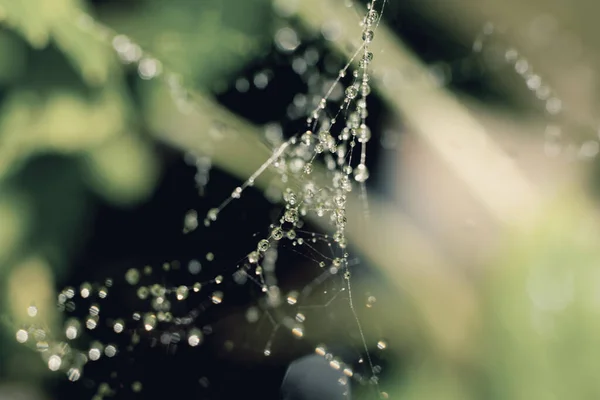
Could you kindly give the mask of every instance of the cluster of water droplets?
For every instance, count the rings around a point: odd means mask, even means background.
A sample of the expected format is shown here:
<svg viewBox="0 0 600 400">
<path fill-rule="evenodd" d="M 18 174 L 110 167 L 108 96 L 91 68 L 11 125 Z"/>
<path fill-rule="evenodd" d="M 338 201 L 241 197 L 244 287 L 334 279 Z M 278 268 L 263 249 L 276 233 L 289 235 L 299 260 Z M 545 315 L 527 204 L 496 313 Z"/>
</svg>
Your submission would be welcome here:
<svg viewBox="0 0 600 400">
<path fill-rule="evenodd" d="M 60 333 L 54 332 L 37 323 L 38 311 L 36 305 L 28 306 L 27 313 L 32 322 L 16 331 L 16 340 L 20 343 L 32 345 L 39 352 L 51 371 L 64 371 L 70 381 L 80 380 L 85 364 L 105 358 L 113 358 L 121 351 L 132 352 L 143 334 L 150 338 L 164 345 L 176 345 L 183 343 L 191 347 L 196 347 L 202 343 L 204 336 L 212 333 L 209 325 L 199 328 L 193 325 L 201 299 L 196 304 L 196 310 L 182 316 L 175 315 L 172 311 L 172 303 L 185 301 L 188 297 L 210 289 L 205 297 L 209 298 L 203 302 L 217 305 L 222 302 L 224 294 L 217 288 L 223 281 L 223 277 L 218 275 L 210 281 L 172 287 L 168 287 L 157 283 L 147 284 L 139 283 L 146 277 L 150 277 L 153 272 L 152 267 L 147 266 L 140 270 L 131 267 L 120 279 L 134 288 L 137 297 L 149 311 L 137 311 L 121 318 L 103 318 L 103 303 L 108 300 L 114 283 L 114 279 L 106 279 L 103 284 L 84 282 L 78 288 L 68 287 L 62 290 L 58 297 L 58 309 L 68 315 L 87 305 L 86 314 L 84 318 L 67 317 Z M 86 332 L 89 336 L 102 325 L 111 329 L 114 335 L 128 335 L 130 338 L 128 347 L 121 349 L 114 343 L 103 343 L 93 339 L 89 344 L 89 348 L 84 350 L 77 346 L 79 340 Z M 192 260 L 188 265 L 189 274 L 196 274 L 201 270 L 201 263 L 197 260 Z M 179 263 L 164 263 L 162 269 L 168 272 L 171 268 L 180 269 Z M 98 394 L 108 394 L 105 386 L 98 386 Z M 141 383 L 137 382 L 134 386 L 140 388 Z M 207 259 L 212 259 L 211 255 L 207 253 Z"/>
<path fill-rule="evenodd" d="M 341 283 L 330 301 L 339 295 L 347 296 L 364 348 L 364 355 L 358 362 L 367 364 L 367 375 L 354 372 L 351 363 L 345 363 L 320 345 L 314 350 L 331 362 L 330 367 L 343 371 L 345 377 L 378 387 L 380 367 L 371 361 L 370 348 L 387 349 L 387 342 L 367 343 L 354 307 L 350 271 L 351 264 L 346 233 L 348 200 L 357 186 L 361 189 L 361 198 L 367 211 L 365 182 L 370 178 L 366 160 L 371 131 L 367 125 L 367 99 L 371 91 L 369 67 L 374 55 L 369 51 L 380 18 L 376 0 L 372 0 L 362 21 L 362 43 L 354 55 L 339 72 L 306 119 L 306 128 L 277 143 L 271 156 L 241 185 L 233 189 L 229 197 L 201 217 L 195 209 L 184 215 L 183 231 L 189 233 L 202 227 L 209 228 L 218 224 L 220 215 L 231 202 L 240 199 L 247 188 L 254 186 L 256 179 L 268 169 L 275 172 L 284 189 L 273 196 L 284 206 L 279 218 L 270 225 L 266 236 L 257 239 L 255 248 L 247 254 L 235 268 L 216 268 L 221 273 L 206 281 L 199 281 L 189 285 L 170 286 L 151 282 L 154 267 L 131 268 L 120 277 L 106 279 L 102 284 L 86 282 L 77 287 L 66 287 L 58 296 L 58 308 L 67 315 L 62 331 L 55 332 L 37 322 L 37 308 L 32 305 L 27 311 L 32 321 L 16 331 L 16 341 L 37 348 L 51 371 L 63 371 L 71 381 L 80 380 L 87 364 L 118 356 L 122 352 L 132 352 L 141 340 L 150 340 L 153 344 L 167 346 L 171 349 L 200 346 L 212 330 L 211 325 L 195 326 L 202 310 L 220 305 L 226 298 L 221 285 L 228 279 L 240 285 L 257 285 L 264 294 L 264 301 L 247 309 L 246 318 L 251 324 L 266 314 L 273 324 L 272 335 L 266 340 L 263 355 L 270 356 L 276 332 L 283 328 L 297 338 L 304 338 L 306 315 L 303 301 L 324 281 L 337 276 Z M 192 106 L 180 79 L 128 37 L 110 31 L 83 14 L 80 25 L 110 43 L 123 63 L 135 65 L 141 79 L 166 79 L 178 108 L 184 112 Z M 278 252 L 287 247 L 300 250 L 322 272 L 309 284 L 283 295 L 275 274 Z M 113 290 L 122 290 L 123 281 L 134 292 L 140 303 L 140 310 L 120 317 L 104 316 L 104 305 Z M 197 168 L 196 183 L 201 193 L 208 182 L 211 165 L 210 157 L 186 155 L 186 161 Z M 91 339 L 83 349 L 81 336 L 92 337 L 100 326 L 109 328 L 116 337 L 126 335 L 130 338 L 124 348 L 114 343 Z M 276 40 L 286 52 L 298 47 L 299 39 L 292 29 L 277 32 Z M 318 219 L 329 233 L 310 232 L 303 229 L 307 218 Z M 115 394 L 116 388 L 106 383 L 99 383 L 95 392 L 98 399 Z M 199 275 L 204 261 L 191 260 L 185 267 L 190 275 Z M 305 73 L 310 62 L 308 54 L 303 65 L 296 61 L 292 67 L 300 73 Z M 183 269 L 179 262 L 170 262 L 159 267 L 166 271 Z M 186 303 L 188 311 L 182 314 L 173 311 L 176 303 Z M 269 81 L 255 76 L 254 85 L 265 88 Z M 134 392 L 142 391 L 142 382 L 134 381 L 129 388 Z M 376 298 L 370 295 L 365 304 L 368 309 L 376 302 Z M 236 87 L 243 91 L 248 81 L 237 80 Z M 215 261 L 214 253 L 206 253 L 206 263 Z M 71 316 L 85 308 L 85 317 Z M 311 106 L 305 101 L 302 108 Z M 388 396 L 377 389 L 382 397 Z"/>
</svg>

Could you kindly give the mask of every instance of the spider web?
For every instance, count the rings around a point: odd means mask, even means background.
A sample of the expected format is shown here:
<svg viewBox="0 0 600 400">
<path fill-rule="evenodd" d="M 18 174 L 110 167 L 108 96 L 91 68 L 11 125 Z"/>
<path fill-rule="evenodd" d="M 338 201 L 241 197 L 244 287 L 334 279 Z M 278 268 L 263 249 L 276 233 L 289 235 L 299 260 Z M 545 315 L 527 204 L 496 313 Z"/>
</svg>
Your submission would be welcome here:
<svg viewBox="0 0 600 400">
<path fill-rule="evenodd" d="M 379 383 L 388 343 L 384 338 L 374 341 L 366 337 L 360 316 L 377 302 L 377 297 L 354 292 L 354 276 L 364 265 L 353 253 L 344 232 L 348 218 L 369 218 L 367 150 L 372 134 L 367 122 L 369 97 L 371 89 L 369 67 L 373 57 L 368 46 L 376 37 L 385 2 L 373 0 L 358 22 L 364 27 L 361 44 L 347 62 L 324 65 L 318 50 L 304 45 L 292 23 L 275 33 L 275 49 L 307 85 L 307 93 L 298 93 L 287 109 L 288 122 L 267 125 L 263 141 L 273 149 L 270 157 L 217 204 L 196 206 L 183 216 L 182 232 L 203 241 L 217 240 L 225 234 L 232 243 L 235 229 L 252 236 L 253 246 L 243 250 L 236 248 L 228 253 L 206 250 L 198 257 L 127 270 L 119 276 L 63 289 L 57 301 L 65 316 L 65 328 L 59 335 L 35 324 L 36 306 L 27 309 L 34 322 L 16 332 L 18 342 L 34 344 L 51 371 L 63 371 L 69 380 L 92 385 L 96 398 L 145 392 L 143 373 L 138 379 L 130 366 L 142 364 L 150 357 L 192 357 L 204 351 L 249 352 L 269 359 L 286 352 L 290 338 L 307 343 L 297 353 L 302 354 L 308 346 L 344 376 L 339 385 L 348 386 L 352 380 L 373 389 L 380 397 L 387 397 Z M 502 42 L 502 31 L 487 23 L 475 40 L 467 59 L 508 65 L 543 105 L 542 111 L 552 118 L 546 127 L 546 154 L 558 154 L 560 132 L 562 100 L 516 49 Z M 113 32 L 98 31 L 111 44 L 123 62 L 134 66 L 143 80 L 161 79 L 169 84 L 174 101 L 184 111 L 195 106 L 179 76 L 127 37 Z M 244 212 L 244 198 L 264 196 L 253 186 L 268 171 L 275 177 L 264 193 L 271 211 L 267 221 L 240 230 L 230 218 Z M 201 197 L 218 173 L 213 171 L 210 156 L 188 153 L 185 161 L 196 169 L 195 182 Z M 444 85 L 459 67 L 446 63 L 431 70 L 432 76 Z M 211 370 L 186 374 L 206 392 L 211 391 Z M 587 141 L 577 148 L 576 157 L 591 158 L 599 151 L 596 141 Z M 258 71 L 251 79 L 253 87 L 266 88 L 271 78 L 269 71 Z M 362 215 L 347 214 L 347 201 L 357 193 L 362 205 Z M 111 361 L 115 367 L 108 377 L 97 377 L 96 364 Z M 351 343 L 350 355 L 338 353 L 331 337 Z M 234 84 L 239 93 L 249 90 L 251 80 L 241 76 Z M 230 327 L 240 321 L 222 315 L 243 315 L 244 326 Z M 83 16 L 84 29 L 98 29 L 94 22 Z M 333 315 L 334 328 L 321 326 Z M 227 339 L 215 334 L 215 330 L 229 332 Z M 121 304 L 133 305 L 131 312 L 124 312 Z M 212 376 L 227 373 L 215 366 Z M 158 346 L 165 351 L 145 352 Z M 298 272 L 280 272 L 294 267 Z"/>
<path fill-rule="evenodd" d="M 305 65 L 301 65 L 296 57 L 292 64 L 295 70 L 313 80 L 312 88 L 329 85 L 324 95 L 315 89 L 305 97 L 319 100 L 299 107 L 309 110 L 304 130 L 287 136 L 266 136 L 273 148 L 272 155 L 222 202 L 202 215 L 195 209 L 185 213 L 183 233 L 208 235 L 219 228 L 221 217 L 252 190 L 256 180 L 267 170 L 275 171 L 276 178 L 286 189 L 268 196 L 283 205 L 266 231 L 255 232 L 256 245 L 245 254 L 233 256 L 206 252 L 203 258 L 127 270 L 123 276 L 66 288 L 58 295 L 58 306 L 66 315 L 65 330 L 59 335 L 33 323 L 17 332 L 17 340 L 24 343 L 33 341 L 51 371 L 64 371 L 70 381 L 84 380 L 95 388 L 95 396 L 100 398 L 124 392 L 142 392 L 144 384 L 130 377 L 128 388 L 118 371 L 126 369 L 130 362 L 140 363 L 140 349 L 162 346 L 172 353 L 180 353 L 183 346 L 192 349 L 206 345 L 213 332 L 214 309 L 227 303 L 230 292 L 243 288 L 259 299 L 245 311 L 245 319 L 267 333 L 261 351 L 264 357 L 271 357 L 282 332 L 302 340 L 313 313 L 330 308 L 334 302 L 345 301 L 350 311 L 352 328 L 357 332 L 362 346 L 359 359 L 343 361 L 320 343 L 314 351 L 329 361 L 331 368 L 344 372 L 339 385 L 348 385 L 349 378 L 373 385 L 378 392 L 380 366 L 374 364 L 370 348 L 385 349 L 385 341 L 368 344 L 354 304 L 351 271 L 360 262 L 350 256 L 344 231 L 346 223 L 346 200 L 355 185 L 359 187 L 366 217 L 368 212 L 365 182 L 370 176 L 366 165 L 367 145 L 372 133 L 366 124 L 367 110 L 366 99 L 370 92 L 368 67 L 373 58 L 369 45 L 379 24 L 383 3 L 377 8 L 373 0 L 360 24 L 364 27 L 362 44 L 332 79 L 320 76 L 316 64 L 319 55 L 309 49 L 304 55 Z M 195 106 L 186 97 L 187 92 L 177 75 L 171 72 L 157 59 L 146 53 L 128 37 L 100 28 L 83 14 L 82 27 L 98 30 L 98 34 L 110 42 L 123 62 L 135 65 L 142 80 L 164 79 L 170 86 L 175 102 L 182 108 Z M 309 281 L 296 289 L 280 284 L 278 271 L 282 258 L 287 265 L 300 263 L 293 258 L 300 259 Z M 208 182 L 211 161 L 208 157 L 189 155 L 185 158 L 197 168 L 196 181 L 201 193 Z M 93 364 L 102 360 L 124 358 L 106 380 L 94 376 Z M 287 28 L 277 32 L 276 45 L 287 53 L 298 45 L 294 30 Z M 114 293 L 126 297 L 134 292 L 135 310 L 125 315 L 114 299 Z M 325 233 L 314 232 L 305 222 L 310 213 L 326 220 Z M 267 86 L 268 76 L 260 72 L 254 78 L 255 87 Z M 227 339 L 222 346 L 231 349 L 235 346 L 247 347 L 242 337 L 239 343 Z M 202 376 L 199 380 L 200 386 L 209 387 L 209 378 Z M 34 305 L 27 310 L 32 319 L 38 314 Z M 237 85 L 243 90 L 244 82 L 238 80 Z M 171 285 L 179 277 L 183 283 Z M 350 68 L 357 61 L 358 69 Z"/>
</svg>

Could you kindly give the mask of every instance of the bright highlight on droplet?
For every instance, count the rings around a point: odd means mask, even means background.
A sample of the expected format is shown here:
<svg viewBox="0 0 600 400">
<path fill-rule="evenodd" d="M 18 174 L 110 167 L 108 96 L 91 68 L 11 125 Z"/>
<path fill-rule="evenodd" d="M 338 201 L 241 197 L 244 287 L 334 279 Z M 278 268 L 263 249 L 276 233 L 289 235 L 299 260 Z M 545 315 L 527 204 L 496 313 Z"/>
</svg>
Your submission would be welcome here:
<svg viewBox="0 0 600 400">
<path fill-rule="evenodd" d="M 62 360 L 60 356 L 56 355 L 53 355 L 49 357 L 48 362 L 48 368 L 52 371 L 57 371 L 60 367 L 62 363 Z"/>
<path fill-rule="evenodd" d="M 115 333 L 119 333 L 123 332 L 124 328 L 124 323 L 122 320 L 118 320 L 114 323 L 113 328 L 113 329 Z"/>
<path fill-rule="evenodd" d="M 303 328 L 301 327 L 294 327 L 292 330 L 293 335 L 298 338 L 302 338 L 304 334 Z"/>
<path fill-rule="evenodd" d="M 65 332 L 67 339 L 72 340 L 77 338 L 78 334 L 78 329 L 76 326 L 72 325 L 71 325 L 66 328 L 66 332 Z"/>
<path fill-rule="evenodd" d="M 203 335 L 201 331 L 197 329 L 194 329 L 189 332 L 188 339 L 188 344 L 193 347 L 194 347 L 198 346 L 201 342 L 203 337 Z"/>
<path fill-rule="evenodd" d="M 101 352 L 99 348 L 91 348 L 88 353 L 89 358 L 91 361 L 95 361 L 99 359 L 101 355 Z"/>
<path fill-rule="evenodd" d="M 296 32 L 296 31 L 289 27 L 285 27 L 278 30 L 275 35 L 275 42 L 277 46 L 281 51 L 288 52 L 292 52 L 300 45 L 300 41 Z"/>
<path fill-rule="evenodd" d="M 81 372 L 80 369 L 76 368 L 70 368 L 67 374 L 68 379 L 73 382 L 78 380 L 81 376 Z"/>
<path fill-rule="evenodd" d="M 16 340 L 20 343 L 24 343 L 28 340 L 29 336 L 29 335 L 27 331 L 23 329 L 21 329 L 17 331 L 16 336 Z"/>
<path fill-rule="evenodd" d="M 188 296 L 189 291 L 187 287 L 188 286 L 179 286 L 176 291 L 176 296 L 177 300 L 181 300 L 179 301 L 186 299 Z"/>
<path fill-rule="evenodd" d="M 105 348 L 104 352 L 107 357 L 113 357 L 115 356 L 117 352 L 117 348 L 113 345 L 109 345 Z"/>
<path fill-rule="evenodd" d="M 222 302 L 223 296 L 223 292 L 217 291 L 213 293 L 211 297 L 211 301 L 215 304 L 219 304 Z"/>
<path fill-rule="evenodd" d="M 86 283 L 85 283 L 81 285 L 80 290 L 80 296 L 83 298 L 87 298 L 90 296 L 92 287 L 91 286 L 90 284 Z"/>
<path fill-rule="evenodd" d="M 298 297 L 298 293 L 296 292 L 290 292 L 287 297 L 287 303 L 291 305 L 295 305 L 297 303 Z"/>
<path fill-rule="evenodd" d="M 27 310 L 27 314 L 31 317 L 35 317 L 37 315 L 38 311 L 37 307 L 33 306 L 29 306 Z"/>
<path fill-rule="evenodd" d="M 138 71 L 141 78 L 148 80 L 158 76 L 162 70 L 162 64 L 157 60 L 153 58 L 144 58 L 139 62 L 138 67 Z"/>
</svg>

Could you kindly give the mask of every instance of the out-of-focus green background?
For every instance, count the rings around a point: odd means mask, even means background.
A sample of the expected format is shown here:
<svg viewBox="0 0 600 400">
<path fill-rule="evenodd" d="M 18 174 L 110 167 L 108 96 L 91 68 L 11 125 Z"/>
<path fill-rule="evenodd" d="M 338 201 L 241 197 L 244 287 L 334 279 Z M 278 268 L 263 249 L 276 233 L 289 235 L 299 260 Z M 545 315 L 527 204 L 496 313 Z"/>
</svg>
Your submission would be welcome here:
<svg viewBox="0 0 600 400">
<path fill-rule="evenodd" d="M 354 227 L 350 221 L 350 236 L 360 250 L 414 301 L 408 312 L 383 307 L 372 317 L 397 329 L 396 349 L 411 348 L 415 355 L 401 377 L 391 377 L 387 387 L 391 397 L 418 399 L 591 399 L 600 397 L 600 387 L 595 376 L 600 367 L 600 282 L 597 201 L 590 190 L 597 151 L 598 38 L 594 19 L 598 8 L 593 2 L 441 1 L 390 1 L 374 42 L 374 90 L 391 117 L 402 120 L 402 136 L 387 183 L 395 194 L 390 201 L 373 195 L 371 223 Z M 0 397 L 11 398 L 11 385 L 36 384 L 47 373 L 37 354 L 18 348 L 13 334 L 30 302 L 36 303 L 49 326 L 60 324 L 54 310 L 55 282 L 73 272 L 72 261 L 88 238 L 98 199 L 117 208 L 134 209 L 149 199 L 161 177 L 162 165 L 155 146 L 165 142 L 183 152 L 193 150 L 210 156 L 216 166 L 244 180 L 269 154 L 254 122 L 232 116 L 214 97 L 233 86 L 240 72 L 273 51 L 274 33 L 288 23 L 299 26 L 309 40 L 320 40 L 336 54 L 346 54 L 360 36 L 357 13 L 364 9 L 347 1 L 280 0 L 156 1 L 0 0 L 0 314 L 3 318 L 0 348 Z M 471 45 L 487 21 L 499 21 L 504 52 L 513 47 L 561 98 L 564 110 L 558 117 L 550 114 L 513 69 L 483 63 L 483 72 L 451 63 L 460 56 L 425 51 L 448 40 L 472 59 Z M 164 80 L 145 80 L 156 71 L 177 73 L 194 94 L 173 99 Z M 446 59 L 455 72 L 442 87 L 412 77 L 428 76 L 436 59 Z M 559 155 L 547 144 L 549 124 L 562 127 Z M 474 75 L 485 87 L 469 91 L 451 82 Z M 402 31 L 407 15 L 414 19 L 410 29 Z M 488 101 L 487 92 L 493 92 L 503 101 Z"/>
<path fill-rule="evenodd" d="M 0 273 L 2 329 L 0 351 L 0 373 L 4 383 L 0 398 L 11 398 L 11 382 L 35 382 L 48 372 L 36 354 L 15 346 L 14 333 L 25 315 L 24 310 L 30 304 L 38 305 L 40 318 L 52 327 L 60 325 L 55 309 L 55 282 L 65 278 L 77 268 L 73 263 L 93 233 L 92 222 L 98 205 L 104 203 L 123 209 L 134 209 L 148 200 L 161 177 L 162 161 L 151 133 L 161 129 L 151 117 L 162 102 L 172 107 L 173 101 L 167 91 L 144 81 L 140 60 L 158 58 L 165 63 L 164 69 L 175 71 L 193 88 L 208 93 L 222 92 L 245 65 L 269 50 L 273 14 L 270 3 L 264 0 L 232 1 L 127 1 L 97 2 L 62 0 L 9 1 L 0 1 L 0 79 L 1 83 L 0 130 Z M 119 56 L 116 37 L 132 37 L 140 46 L 131 45 Z M 209 129 L 195 126 L 201 141 Z M 140 47 L 152 53 L 152 58 L 142 53 Z"/>
</svg>

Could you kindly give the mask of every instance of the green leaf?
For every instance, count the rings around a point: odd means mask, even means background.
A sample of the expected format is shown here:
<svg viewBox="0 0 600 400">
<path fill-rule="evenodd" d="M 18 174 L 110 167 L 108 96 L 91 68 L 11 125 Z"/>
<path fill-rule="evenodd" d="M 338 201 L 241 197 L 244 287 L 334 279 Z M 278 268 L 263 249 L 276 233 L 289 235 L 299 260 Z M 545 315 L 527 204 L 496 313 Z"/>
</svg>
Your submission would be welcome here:
<svg viewBox="0 0 600 400">
<path fill-rule="evenodd" d="M 270 43 L 270 31 L 266 28 L 271 18 L 270 2 L 266 0 L 224 0 L 216 2 L 211 0 L 201 0 L 192 2 L 185 0 L 175 0 L 168 3 L 149 1 L 136 9 L 134 13 L 127 13 L 120 9 L 115 13 L 107 12 L 103 14 L 101 19 L 118 32 L 128 35 L 145 50 L 149 51 L 173 70 L 183 74 L 187 79 L 209 88 L 218 81 L 228 78 L 242 66 L 254 57 Z"/>
<path fill-rule="evenodd" d="M 35 48 L 45 48 L 50 40 L 54 40 L 58 46 L 72 62 L 83 78 L 87 83 L 96 85 L 105 82 L 111 70 L 117 67 L 116 59 L 109 45 L 90 30 L 84 28 L 91 23 L 84 13 L 80 0 L 0 0 L 0 8 L 5 18 L 5 23 L 19 33 Z"/>
<path fill-rule="evenodd" d="M 148 142 L 144 141 L 130 134 L 117 137 L 103 145 L 90 149 L 84 157 L 84 172 L 88 183 L 93 190 L 101 195 L 110 202 L 123 206 L 134 204 L 147 198 L 154 189 L 160 174 L 160 168 Z"/>
<path fill-rule="evenodd" d="M 16 171 L 23 162 L 32 155 L 41 152 L 74 153 L 99 145 L 114 135 L 127 130 L 126 113 L 129 109 L 125 99 L 117 89 L 108 88 L 101 91 L 95 96 L 87 97 L 76 91 L 64 90 L 41 94 L 34 91 L 23 90 L 14 92 L 5 100 L 0 113 L 0 177 Z"/>
</svg>

